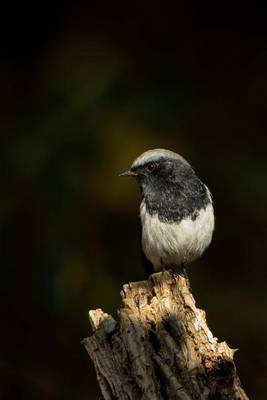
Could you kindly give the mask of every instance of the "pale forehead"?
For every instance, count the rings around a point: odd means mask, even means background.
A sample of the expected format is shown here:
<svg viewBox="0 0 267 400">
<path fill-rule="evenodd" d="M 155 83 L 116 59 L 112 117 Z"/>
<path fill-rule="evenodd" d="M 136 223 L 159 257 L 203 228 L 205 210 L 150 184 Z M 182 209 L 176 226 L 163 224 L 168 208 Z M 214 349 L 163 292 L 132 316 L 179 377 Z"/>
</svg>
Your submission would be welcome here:
<svg viewBox="0 0 267 400">
<path fill-rule="evenodd" d="M 132 167 L 138 167 L 152 161 L 156 161 L 163 157 L 166 158 L 176 159 L 181 161 L 189 165 L 187 161 L 182 157 L 178 154 L 169 150 L 163 149 L 152 149 L 154 150 L 149 150 L 143 153 L 133 162 Z"/>
</svg>

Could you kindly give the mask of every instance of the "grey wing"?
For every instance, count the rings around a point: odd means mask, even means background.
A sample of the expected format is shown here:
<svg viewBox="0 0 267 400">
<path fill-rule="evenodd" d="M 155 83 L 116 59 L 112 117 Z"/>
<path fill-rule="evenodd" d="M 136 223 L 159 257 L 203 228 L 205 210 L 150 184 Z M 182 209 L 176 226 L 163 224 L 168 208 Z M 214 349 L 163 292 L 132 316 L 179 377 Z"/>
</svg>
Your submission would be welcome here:
<svg viewBox="0 0 267 400">
<path fill-rule="evenodd" d="M 146 278 L 150 278 L 148 277 L 154 272 L 154 268 L 152 263 L 147 259 L 143 250 L 142 243 L 142 227 L 140 217 L 138 221 L 139 237 L 139 241 L 141 256 L 142 263 L 145 271 Z"/>
</svg>

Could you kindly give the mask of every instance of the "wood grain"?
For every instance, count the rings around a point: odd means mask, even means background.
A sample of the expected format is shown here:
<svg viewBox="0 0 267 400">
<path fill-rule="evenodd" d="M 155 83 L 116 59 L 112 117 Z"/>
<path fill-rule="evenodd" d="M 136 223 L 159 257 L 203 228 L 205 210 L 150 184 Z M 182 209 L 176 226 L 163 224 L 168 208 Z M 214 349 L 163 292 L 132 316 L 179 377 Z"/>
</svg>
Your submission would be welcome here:
<svg viewBox="0 0 267 400">
<path fill-rule="evenodd" d="M 203 399 L 230 400 L 247 400 L 248 398 L 241 386 L 233 359 L 234 351 L 224 342 L 218 342 L 209 329 L 206 322 L 205 312 L 197 308 L 192 294 L 188 288 L 184 277 L 169 271 L 154 274 L 146 281 L 125 284 L 121 293 L 122 301 L 122 306 L 118 312 L 118 322 L 100 309 L 89 311 L 89 319 L 94 333 L 82 342 L 93 361 L 101 392 L 104 399 L 134 400 L 141 399 L 147 400 L 168 399 L 193 400 Z"/>
</svg>

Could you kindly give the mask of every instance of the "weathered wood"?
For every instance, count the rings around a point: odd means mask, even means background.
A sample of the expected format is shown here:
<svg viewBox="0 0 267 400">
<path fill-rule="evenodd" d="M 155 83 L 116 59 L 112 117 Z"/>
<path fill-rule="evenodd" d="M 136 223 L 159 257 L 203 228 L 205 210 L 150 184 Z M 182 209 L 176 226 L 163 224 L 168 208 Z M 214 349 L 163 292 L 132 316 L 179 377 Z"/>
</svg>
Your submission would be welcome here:
<svg viewBox="0 0 267 400">
<path fill-rule="evenodd" d="M 213 336 L 206 323 L 205 312 L 196 308 L 194 299 L 186 284 L 184 277 L 169 271 L 153 274 L 147 281 L 125 284 L 121 293 L 123 305 L 119 311 L 119 323 L 100 309 L 89 312 L 89 318 L 94 334 L 82 341 L 94 364 L 102 395 L 105 400 L 117 399 L 122 400 L 148 400 L 167 399 L 190 400 L 208 399 L 225 400 L 244 400 L 248 399 L 240 384 L 233 359 L 234 351 L 224 342 L 219 343 L 217 338 Z"/>
</svg>

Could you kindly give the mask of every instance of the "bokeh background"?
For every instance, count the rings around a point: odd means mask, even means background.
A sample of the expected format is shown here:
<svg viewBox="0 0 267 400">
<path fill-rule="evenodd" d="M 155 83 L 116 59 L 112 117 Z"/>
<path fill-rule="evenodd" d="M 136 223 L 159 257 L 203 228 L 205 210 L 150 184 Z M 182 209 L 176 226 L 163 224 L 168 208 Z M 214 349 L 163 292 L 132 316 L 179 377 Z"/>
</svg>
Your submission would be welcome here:
<svg viewBox="0 0 267 400">
<path fill-rule="evenodd" d="M 138 251 L 137 221 L 139 194 L 135 182 L 117 177 L 118 173 L 126 169 L 135 157 L 149 148 L 164 147 L 179 152 L 190 162 L 213 193 L 216 212 L 216 230 L 211 248 L 189 270 L 192 287 L 199 306 L 207 311 L 209 325 L 218 338 L 239 349 L 235 358 L 241 380 L 251 399 L 267 399 L 266 350 L 266 323 L 267 173 L 266 165 L 267 85 L 266 8 L 235 3 L 230 6 L 202 2 L 173 4 L 150 0 L 145 2 L 99 2 L 93 5 L 89 2 L 41 2 L 27 7 L 24 2 L 16 6 L 11 2 L 1 14 L 0 114 L 1 144 L 0 148 L 1 188 L 0 206 L 1 250 L 0 287 L 1 298 L 0 399 L 80 399 L 98 399 L 98 389 L 92 364 L 79 341 L 90 333 L 87 309 L 100 307 L 114 315 L 120 303 L 119 291 L 123 283 L 144 278 Z"/>
</svg>

